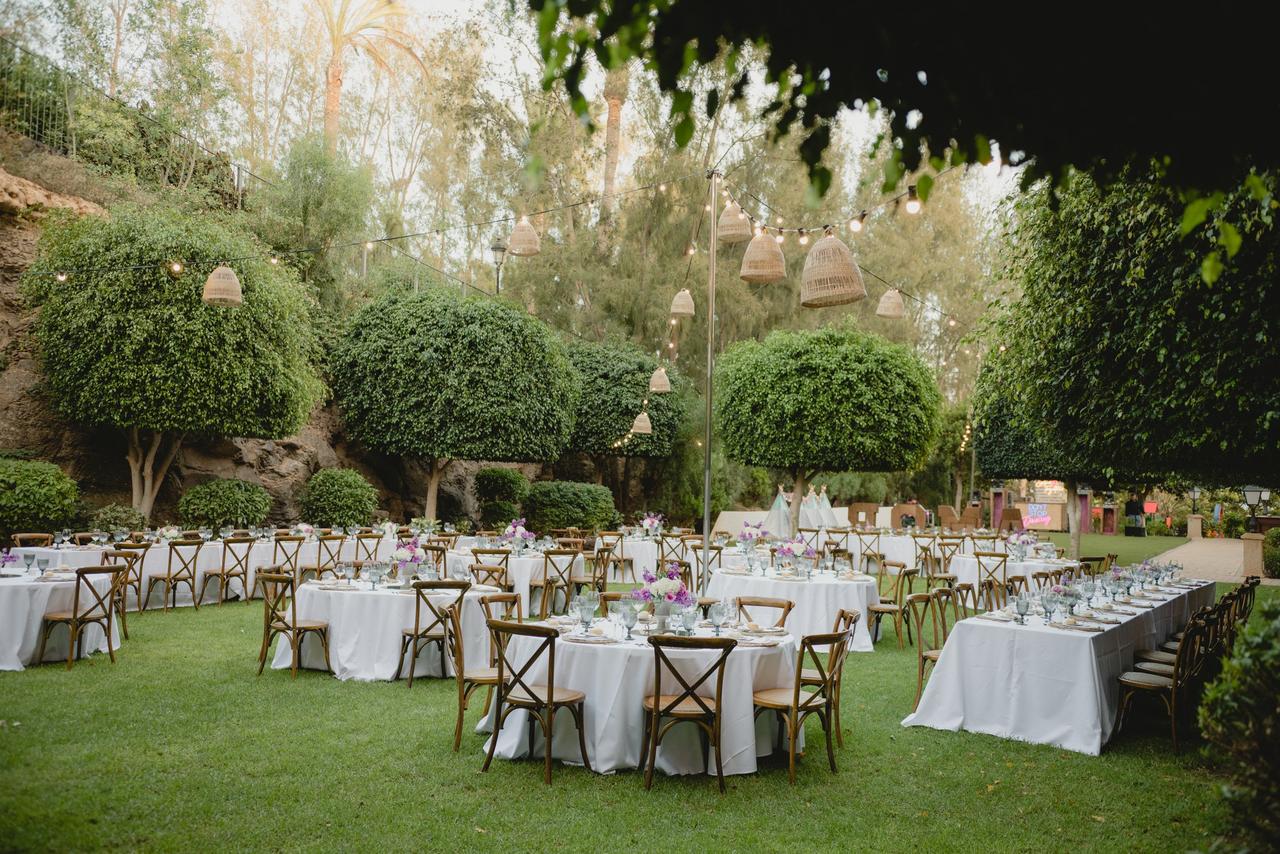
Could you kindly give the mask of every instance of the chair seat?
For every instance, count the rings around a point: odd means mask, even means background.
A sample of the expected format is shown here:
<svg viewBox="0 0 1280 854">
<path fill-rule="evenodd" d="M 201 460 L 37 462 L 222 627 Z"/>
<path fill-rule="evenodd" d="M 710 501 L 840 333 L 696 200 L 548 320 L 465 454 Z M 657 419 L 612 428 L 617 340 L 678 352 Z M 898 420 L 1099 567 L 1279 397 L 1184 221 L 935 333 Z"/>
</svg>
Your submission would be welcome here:
<svg viewBox="0 0 1280 854">
<path fill-rule="evenodd" d="M 285 630 L 290 629 L 296 631 L 327 630 L 327 622 L 311 620 L 299 620 L 291 625 L 280 625 L 277 627 Z"/>
<path fill-rule="evenodd" d="M 931 578 L 938 580 L 956 581 L 959 577 L 955 574 L 947 573 L 934 573 Z"/>
<path fill-rule="evenodd" d="M 926 650 L 921 654 L 924 658 L 935 662 L 939 660 L 942 650 L 940 649 L 929 649 L 931 650 Z"/>
<path fill-rule="evenodd" d="M 234 568 L 214 568 L 206 570 L 202 573 L 206 576 L 236 576 L 245 574 L 243 569 Z"/>
<path fill-rule="evenodd" d="M 533 695 L 519 686 L 512 688 L 505 698 L 508 703 L 519 705 L 548 705 L 548 686 L 534 684 L 531 687 Z M 578 703 L 586 700 L 583 692 L 556 686 L 553 694 L 550 698 L 550 704 L 563 705 Z"/>
<path fill-rule="evenodd" d="M 692 717 L 697 718 L 704 717 L 707 713 L 694 699 L 687 697 L 683 699 L 671 711 L 666 711 L 666 707 L 676 700 L 676 695 L 661 695 L 657 697 L 659 707 L 663 709 L 665 714 L 674 717 Z M 648 695 L 643 698 L 643 708 L 647 711 L 653 711 L 655 696 Z M 703 701 L 713 712 L 717 709 L 714 698 L 704 697 Z"/>
<path fill-rule="evenodd" d="M 1132 671 L 1122 674 L 1118 680 L 1123 684 L 1133 687 L 1148 689 L 1157 689 L 1170 688 L 1174 685 L 1172 679 L 1161 675 L 1139 671 Z"/>
<path fill-rule="evenodd" d="M 1167 652 L 1176 654 L 1180 645 L 1177 641 L 1169 641 L 1161 644 L 1160 649 Z"/>
<path fill-rule="evenodd" d="M 794 688 L 782 687 L 753 692 L 753 704 L 758 707 L 783 710 L 791 708 L 794 697 Z M 819 697 L 816 693 L 806 692 L 801 692 L 799 700 L 801 707 L 816 707 L 822 704 L 822 700 L 813 698 Z"/>
<path fill-rule="evenodd" d="M 871 612 L 888 613 L 896 613 L 900 611 L 901 607 L 892 603 L 879 603 L 867 605 L 867 610 Z"/>
<path fill-rule="evenodd" d="M 63 612 L 59 611 L 46 613 L 43 618 L 46 622 L 70 622 L 74 616 L 72 612 Z"/>
<path fill-rule="evenodd" d="M 412 637 L 436 639 L 444 640 L 445 635 L 443 629 L 439 628 L 435 628 L 425 631 L 417 633 L 411 628 L 402 629 L 402 635 L 406 637 Z"/>
<path fill-rule="evenodd" d="M 464 680 L 469 682 L 481 684 L 491 684 L 496 685 L 498 681 L 497 669 L 494 667 L 480 668 L 472 670 L 468 670 L 464 672 Z"/>
<path fill-rule="evenodd" d="M 1180 631 L 1175 633 L 1170 637 L 1174 640 L 1181 641 L 1185 635 L 1185 631 Z"/>
<path fill-rule="evenodd" d="M 1139 650 L 1135 655 L 1135 660 L 1140 661 L 1156 662 L 1172 665 L 1176 660 L 1176 654 L 1160 650 Z"/>
<path fill-rule="evenodd" d="M 1149 673 L 1172 678 L 1175 670 L 1174 665 L 1156 662 L 1144 661 L 1140 661 L 1135 664 L 1135 670 L 1142 672 Z"/>
</svg>

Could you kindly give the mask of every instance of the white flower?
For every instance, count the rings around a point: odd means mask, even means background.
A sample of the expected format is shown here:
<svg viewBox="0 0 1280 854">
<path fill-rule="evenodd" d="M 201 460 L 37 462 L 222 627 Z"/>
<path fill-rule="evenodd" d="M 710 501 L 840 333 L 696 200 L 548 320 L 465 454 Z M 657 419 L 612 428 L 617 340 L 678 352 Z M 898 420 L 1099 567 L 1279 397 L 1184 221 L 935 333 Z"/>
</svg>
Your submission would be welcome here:
<svg viewBox="0 0 1280 854">
<path fill-rule="evenodd" d="M 401 547 L 395 550 L 392 557 L 397 561 L 402 562 L 410 560 L 412 556 L 412 554 L 407 548 Z"/>
</svg>

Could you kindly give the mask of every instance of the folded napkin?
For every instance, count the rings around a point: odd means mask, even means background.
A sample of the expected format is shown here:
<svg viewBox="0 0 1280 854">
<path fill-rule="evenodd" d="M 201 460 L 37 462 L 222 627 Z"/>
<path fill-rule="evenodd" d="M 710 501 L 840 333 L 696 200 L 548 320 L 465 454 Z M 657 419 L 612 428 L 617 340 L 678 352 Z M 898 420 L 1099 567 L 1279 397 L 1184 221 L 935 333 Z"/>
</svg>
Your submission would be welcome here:
<svg viewBox="0 0 1280 854">
<path fill-rule="evenodd" d="M 1003 614 L 987 612 L 989 613 L 975 614 L 974 616 L 979 619 L 983 619 L 991 621 L 1006 623 L 1013 622 L 1014 618 L 1008 616 Z"/>
<path fill-rule="evenodd" d="M 1093 633 L 1099 633 L 1105 630 L 1100 626 L 1080 624 L 1070 624 L 1055 622 L 1049 624 L 1056 628 L 1072 630 Z"/>
<path fill-rule="evenodd" d="M 778 646 L 780 642 L 780 638 L 743 636 L 737 638 L 739 647 L 774 647 Z"/>
<path fill-rule="evenodd" d="M 501 588 L 492 585 L 482 584 L 472 584 L 470 589 L 472 592 L 487 593 L 492 593 L 501 592 Z"/>
<path fill-rule="evenodd" d="M 583 635 L 571 634 L 563 636 L 562 640 L 566 642 L 601 645 L 613 644 L 617 642 L 614 638 L 604 635 Z"/>
</svg>

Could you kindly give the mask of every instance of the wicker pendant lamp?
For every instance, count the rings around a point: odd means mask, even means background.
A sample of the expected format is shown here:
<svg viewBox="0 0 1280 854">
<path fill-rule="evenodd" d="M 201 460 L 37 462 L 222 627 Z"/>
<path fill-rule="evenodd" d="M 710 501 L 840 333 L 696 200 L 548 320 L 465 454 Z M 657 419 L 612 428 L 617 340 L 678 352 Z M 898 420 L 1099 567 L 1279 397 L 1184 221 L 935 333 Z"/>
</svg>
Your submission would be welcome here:
<svg viewBox="0 0 1280 854">
<path fill-rule="evenodd" d="M 786 276 L 785 260 L 781 247 L 773 237 L 762 230 L 752 238 L 745 251 L 740 270 L 740 278 L 749 283 L 767 284 L 779 281 Z"/>
<path fill-rule="evenodd" d="M 820 308 L 856 302 L 866 297 L 866 288 L 851 251 L 828 227 L 825 235 L 813 245 L 806 257 L 802 275 L 801 296 L 801 306 L 808 308 Z"/>
<path fill-rule="evenodd" d="M 215 268 L 209 275 L 203 288 L 202 301 L 207 304 L 215 306 L 226 307 L 241 305 L 243 301 L 241 285 L 234 270 L 228 266 L 222 265 Z"/>
<path fill-rule="evenodd" d="M 656 393 L 666 393 L 672 390 L 669 378 L 664 368 L 659 365 L 652 374 L 649 383 L 649 391 Z"/>
<path fill-rule="evenodd" d="M 642 410 L 635 418 L 632 425 L 631 432 L 635 434 L 646 435 L 653 434 L 652 426 L 648 413 Z"/>
<path fill-rule="evenodd" d="M 527 216 L 522 216 L 513 230 L 508 242 L 507 252 L 511 255 L 518 257 L 531 257 L 540 253 L 540 237 L 530 222 Z"/>
<path fill-rule="evenodd" d="M 896 288 L 891 288 L 883 294 L 875 312 L 877 316 L 894 319 L 898 319 L 904 317 L 905 307 L 901 292 Z"/>
<path fill-rule="evenodd" d="M 745 242 L 752 238 L 752 227 L 739 205 L 731 199 L 726 205 L 718 220 L 717 227 L 717 236 L 720 241 L 729 244 L 735 244 Z"/>
<path fill-rule="evenodd" d="M 679 291 L 673 299 L 670 310 L 671 317 L 693 317 L 695 313 L 694 303 L 691 294 L 687 288 Z"/>
</svg>

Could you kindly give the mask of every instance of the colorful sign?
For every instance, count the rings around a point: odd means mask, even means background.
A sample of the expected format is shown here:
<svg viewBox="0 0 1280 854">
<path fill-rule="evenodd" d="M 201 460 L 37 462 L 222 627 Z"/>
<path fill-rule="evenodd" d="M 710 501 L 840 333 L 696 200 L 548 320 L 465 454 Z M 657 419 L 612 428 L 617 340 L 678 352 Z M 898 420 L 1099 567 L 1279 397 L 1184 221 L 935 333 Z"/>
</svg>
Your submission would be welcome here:
<svg viewBox="0 0 1280 854">
<path fill-rule="evenodd" d="M 1028 528 L 1039 526 L 1047 526 L 1051 524 L 1051 520 L 1047 503 L 1031 503 L 1027 505 L 1027 512 L 1022 516 L 1023 527 Z"/>
</svg>

